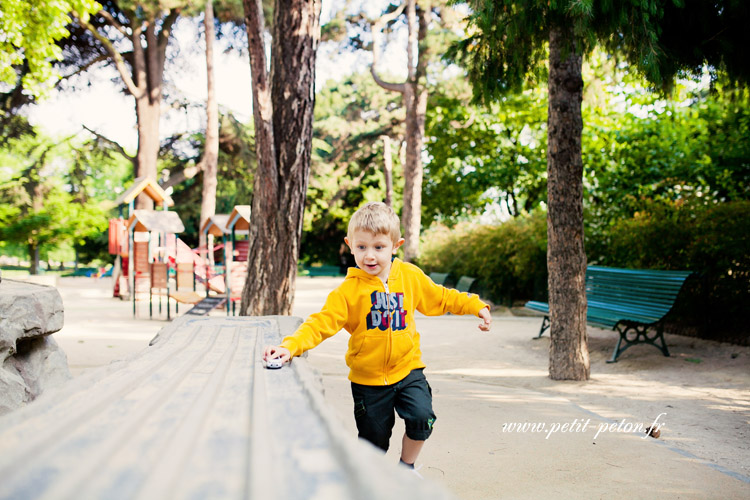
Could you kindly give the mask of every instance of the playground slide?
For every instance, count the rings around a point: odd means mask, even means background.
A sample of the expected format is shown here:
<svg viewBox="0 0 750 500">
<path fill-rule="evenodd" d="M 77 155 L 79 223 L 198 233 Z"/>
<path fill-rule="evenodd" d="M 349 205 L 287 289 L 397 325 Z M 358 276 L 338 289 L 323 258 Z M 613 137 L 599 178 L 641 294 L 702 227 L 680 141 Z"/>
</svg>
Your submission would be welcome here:
<svg viewBox="0 0 750 500">
<path fill-rule="evenodd" d="M 197 252 L 192 249 L 181 239 L 177 238 L 176 243 L 176 253 L 175 258 L 176 262 L 193 262 L 196 279 L 202 283 L 206 283 L 207 264 L 206 259 L 202 258 Z M 212 291 L 220 294 L 224 294 L 226 289 L 223 275 L 218 275 L 210 278 L 207 283 L 208 288 Z"/>
</svg>

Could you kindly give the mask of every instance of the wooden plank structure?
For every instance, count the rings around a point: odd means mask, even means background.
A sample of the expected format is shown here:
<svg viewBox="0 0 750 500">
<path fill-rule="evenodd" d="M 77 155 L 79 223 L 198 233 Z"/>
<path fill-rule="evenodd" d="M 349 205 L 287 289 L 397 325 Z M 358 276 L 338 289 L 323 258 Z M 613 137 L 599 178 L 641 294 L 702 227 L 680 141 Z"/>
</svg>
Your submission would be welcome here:
<svg viewBox="0 0 750 500">
<path fill-rule="evenodd" d="M 230 315 L 230 306 L 233 316 L 236 312 L 236 302 L 241 300 L 241 295 L 247 276 L 247 263 L 249 248 L 249 239 L 238 240 L 236 236 L 245 235 L 249 236 L 251 209 L 250 205 L 236 205 L 230 215 L 226 227 L 229 234 L 229 239 L 225 245 L 225 260 L 226 264 L 225 277 L 225 285 L 227 300 L 227 315 Z"/>
<path fill-rule="evenodd" d="M 130 260 L 134 263 L 131 279 L 133 294 L 133 315 L 137 316 L 137 302 L 147 289 L 149 304 L 149 316 L 153 317 L 152 300 L 152 293 L 155 288 L 167 296 L 167 319 L 170 319 L 169 263 L 165 252 L 156 255 L 152 247 L 153 235 L 156 234 L 158 248 L 166 247 L 176 234 L 183 232 L 185 228 L 177 213 L 168 211 L 134 210 L 128 221 L 127 227 L 130 235 L 131 250 Z M 161 298 L 158 305 L 161 314 Z"/>
<path fill-rule="evenodd" d="M 265 369 L 261 360 L 264 344 L 277 344 L 301 322 L 299 318 L 273 316 L 240 318 L 181 316 L 160 331 L 149 347 L 134 357 L 84 373 L 56 391 L 48 391 L 32 403 L 0 418 L 0 498 L 15 499 L 213 499 L 378 500 L 405 498 L 416 500 L 447 500 L 453 497 L 436 483 L 422 480 L 348 431 L 324 399 L 318 376 L 302 357 L 278 370 Z"/>
</svg>

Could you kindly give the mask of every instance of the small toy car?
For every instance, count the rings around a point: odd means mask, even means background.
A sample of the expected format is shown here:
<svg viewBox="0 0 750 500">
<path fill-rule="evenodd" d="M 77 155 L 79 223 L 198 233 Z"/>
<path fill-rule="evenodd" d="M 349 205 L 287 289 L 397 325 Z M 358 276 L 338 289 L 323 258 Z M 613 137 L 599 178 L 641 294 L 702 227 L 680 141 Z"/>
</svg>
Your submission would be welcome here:
<svg viewBox="0 0 750 500">
<path fill-rule="evenodd" d="M 272 359 L 267 359 L 266 362 L 266 368 L 271 369 L 279 369 L 284 365 L 283 361 L 279 358 L 274 358 Z"/>
</svg>

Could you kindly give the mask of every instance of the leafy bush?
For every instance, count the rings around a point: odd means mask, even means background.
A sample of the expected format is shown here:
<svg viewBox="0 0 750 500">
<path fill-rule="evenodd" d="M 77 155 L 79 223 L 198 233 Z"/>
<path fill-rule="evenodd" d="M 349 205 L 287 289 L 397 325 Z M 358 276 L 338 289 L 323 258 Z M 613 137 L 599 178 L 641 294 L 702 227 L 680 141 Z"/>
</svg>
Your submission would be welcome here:
<svg viewBox="0 0 750 500">
<path fill-rule="evenodd" d="M 745 313 L 750 307 L 750 201 L 740 201 L 707 206 L 694 198 L 681 203 L 652 203 L 649 207 L 632 218 L 619 221 L 607 231 L 598 233 L 587 241 L 588 262 L 619 267 L 683 270 L 691 270 L 697 273 L 686 283 L 684 291 L 675 306 L 675 312 L 667 329 L 676 333 L 743 344 L 750 344 L 750 328 L 745 320 Z"/>
<path fill-rule="evenodd" d="M 653 203 L 633 217 L 619 221 L 598 235 L 587 234 L 587 251 L 590 263 L 632 268 L 671 269 L 688 269 L 706 273 L 723 274 L 733 271 L 738 272 L 742 262 L 746 260 L 750 251 L 750 201 L 740 201 L 706 206 L 693 200 L 677 203 Z"/>
<path fill-rule="evenodd" d="M 678 202 L 653 202 L 633 217 L 621 220 L 609 226 L 599 228 L 594 221 L 587 221 L 586 244 L 588 263 L 618 267 L 695 271 L 695 275 L 689 279 L 675 306 L 675 311 L 667 319 L 667 331 L 710 339 L 750 345 L 750 328 L 745 319 L 745 313 L 750 307 L 750 200 L 708 205 L 697 199 L 685 199 Z M 531 299 L 546 300 L 546 213 L 539 211 L 527 216 L 521 216 L 496 226 L 490 226 L 464 223 L 453 228 L 435 226 L 424 233 L 420 263 L 425 272 L 449 272 L 455 282 L 460 276 L 467 275 L 478 278 L 478 291 L 492 302 L 509 304 L 513 301 Z"/>
<path fill-rule="evenodd" d="M 520 216 L 499 225 L 493 226 L 464 223 L 452 228 L 437 225 L 423 233 L 420 265 L 427 272 L 449 272 L 454 282 L 460 277 L 465 275 L 477 278 L 477 289 L 492 302 L 510 304 L 514 300 L 535 298 L 543 300 L 546 296 L 546 214 L 540 210 L 530 215 Z"/>
</svg>

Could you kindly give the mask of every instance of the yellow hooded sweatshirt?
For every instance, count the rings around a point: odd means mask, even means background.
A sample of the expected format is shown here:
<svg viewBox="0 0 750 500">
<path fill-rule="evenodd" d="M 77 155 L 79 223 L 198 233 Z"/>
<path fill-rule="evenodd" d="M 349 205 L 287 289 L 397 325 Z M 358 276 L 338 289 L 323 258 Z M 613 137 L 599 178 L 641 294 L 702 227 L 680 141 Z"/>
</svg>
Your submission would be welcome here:
<svg viewBox="0 0 750 500">
<path fill-rule="evenodd" d="M 349 379 L 353 382 L 364 385 L 387 385 L 396 383 L 406 377 L 411 370 L 426 367 L 421 359 L 420 336 L 416 329 L 414 314 L 415 310 L 432 317 L 449 312 L 459 315 L 468 314 L 476 315 L 487 306 L 477 296 L 459 292 L 436 284 L 416 266 L 394 258 L 386 285 L 377 276 L 373 276 L 358 268 L 350 268 L 344 282 L 330 293 L 322 310 L 312 315 L 290 336 L 284 338 L 281 346 L 289 349 L 293 356 L 298 356 L 344 329 L 350 334 L 346 362 L 350 369 Z"/>
</svg>

